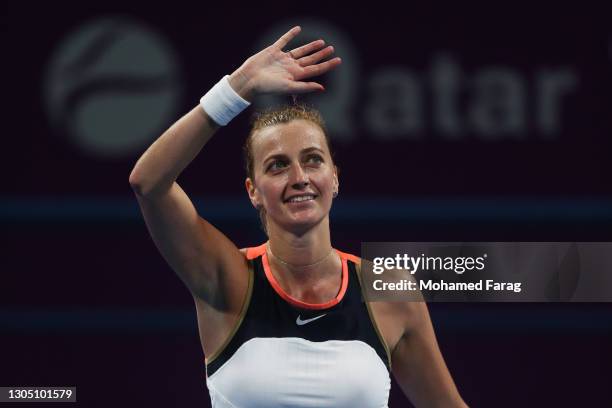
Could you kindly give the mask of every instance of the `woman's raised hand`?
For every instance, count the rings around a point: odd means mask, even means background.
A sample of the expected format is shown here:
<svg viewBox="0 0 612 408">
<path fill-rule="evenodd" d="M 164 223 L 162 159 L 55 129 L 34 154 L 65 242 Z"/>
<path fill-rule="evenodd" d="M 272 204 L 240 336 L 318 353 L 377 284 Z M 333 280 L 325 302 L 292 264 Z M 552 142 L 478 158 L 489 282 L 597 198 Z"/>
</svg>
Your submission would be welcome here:
<svg viewBox="0 0 612 408">
<path fill-rule="evenodd" d="M 305 81 L 308 79 L 325 73 L 335 68 L 341 63 L 341 59 L 337 57 L 323 62 L 319 62 L 334 53 L 333 46 L 324 47 L 325 43 L 323 40 L 317 40 L 286 52 L 283 50 L 293 38 L 297 36 L 301 30 L 300 26 L 295 26 L 278 39 L 275 43 L 247 59 L 235 72 L 230 75 L 229 81 L 232 88 L 244 98 L 250 101 L 256 94 L 279 93 L 293 94 L 324 90 L 323 86 L 317 82 Z"/>
</svg>

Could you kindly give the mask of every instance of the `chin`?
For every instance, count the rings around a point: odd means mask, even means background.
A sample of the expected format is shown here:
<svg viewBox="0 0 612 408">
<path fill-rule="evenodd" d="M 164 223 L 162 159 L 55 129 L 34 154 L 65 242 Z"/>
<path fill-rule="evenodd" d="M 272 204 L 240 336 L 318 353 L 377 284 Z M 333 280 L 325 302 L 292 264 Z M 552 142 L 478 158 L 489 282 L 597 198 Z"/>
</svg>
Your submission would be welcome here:
<svg viewBox="0 0 612 408">
<path fill-rule="evenodd" d="M 326 214 L 304 213 L 299 214 L 295 214 L 287 219 L 283 220 L 283 222 L 279 223 L 283 229 L 294 232 L 297 234 L 302 234 L 315 227 L 318 225 L 326 218 Z"/>
</svg>

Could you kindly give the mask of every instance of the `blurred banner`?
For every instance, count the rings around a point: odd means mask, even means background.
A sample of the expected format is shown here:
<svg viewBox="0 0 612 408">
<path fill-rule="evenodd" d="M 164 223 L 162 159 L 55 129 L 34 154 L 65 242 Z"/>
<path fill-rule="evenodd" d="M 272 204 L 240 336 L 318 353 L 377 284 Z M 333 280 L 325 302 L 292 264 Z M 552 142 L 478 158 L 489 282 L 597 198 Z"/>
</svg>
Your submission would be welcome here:
<svg viewBox="0 0 612 408">
<path fill-rule="evenodd" d="M 291 47 L 323 37 L 344 61 L 340 68 L 320 79 L 328 91 L 318 95 L 299 96 L 298 100 L 319 107 L 327 121 L 341 172 L 343 193 L 358 197 L 371 194 L 407 197 L 418 195 L 465 195 L 610 196 L 609 182 L 612 117 L 608 112 L 612 101 L 612 32 L 607 21 L 594 12 L 589 15 L 538 10 L 526 14 L 517 10 L 487 15 L 465 12 L 459 18 L 441 11 L 431 14 L 386 6 L 361 10 L 329 5 L 324 10 L 288 13 L 285 7 L 243 8 L 237 16 L 231 8 L 207 7 L 202 9 L 178 8 L 173 11 L 137 8 L 132 12 L 99 12 L 71 7 L 49 19 L 44 11 L 5 20 L 4 31 L 11 33 L 6 54 L 4 99 L 12 113 L 4 125 L 11 148 L 3 163 L 10 175 L 1 191 L 10 195 L 53 194 L 119 195 L 127 192 L 127 175 L 138 156 L 170 125 L 198 103 L 200 97 L 225 74 L 231 73 L 249 56 L 270 44 L 295 23 L 304 28 Z M 276 103 L 291 103 L 291 99 L 264 98 L 219 133 L 181 177 L 190 192 L 243 196 L 243 172 L 240 148 L 247 133 L 249 116 L 256 109 Z"/>
</svg>

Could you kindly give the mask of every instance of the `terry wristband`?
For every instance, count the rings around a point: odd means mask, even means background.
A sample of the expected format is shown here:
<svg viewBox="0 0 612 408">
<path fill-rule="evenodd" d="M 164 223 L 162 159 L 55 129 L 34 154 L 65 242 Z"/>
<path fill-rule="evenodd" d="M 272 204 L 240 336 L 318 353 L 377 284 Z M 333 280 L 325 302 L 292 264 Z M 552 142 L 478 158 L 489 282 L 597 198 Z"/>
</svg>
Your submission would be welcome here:
<svg viewBox="0 0 612 408">
<path fill-rule="evenodd" d="M 201 106 L 214 122 L 221 126 L 225 126 L 236 116 L 250 105 L 250 102 L 242 98 L 229 84 L 229 75 L 225 75 L 222 79 L 209 90 L 200 100 Z"/>
</svg>

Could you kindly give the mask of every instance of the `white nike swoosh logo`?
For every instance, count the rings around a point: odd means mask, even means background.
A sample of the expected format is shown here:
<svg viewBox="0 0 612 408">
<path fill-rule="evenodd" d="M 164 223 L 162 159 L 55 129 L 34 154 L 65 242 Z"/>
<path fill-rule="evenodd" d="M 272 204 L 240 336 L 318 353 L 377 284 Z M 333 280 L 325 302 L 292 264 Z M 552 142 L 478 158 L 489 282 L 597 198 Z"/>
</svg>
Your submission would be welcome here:
<svg viewBox="0 0 612 408">
<path fill-rule="evenodd" d="M 296 324 L 299 326 L 304 325 L 320 318 L 325 316 L 327 314 L 323 314 L 312 318 L 303 320 L 301 319 L 301 315 L 298 315 L 297 319 L 296 320 Z"/>
</svg>

